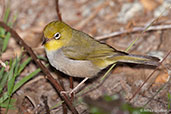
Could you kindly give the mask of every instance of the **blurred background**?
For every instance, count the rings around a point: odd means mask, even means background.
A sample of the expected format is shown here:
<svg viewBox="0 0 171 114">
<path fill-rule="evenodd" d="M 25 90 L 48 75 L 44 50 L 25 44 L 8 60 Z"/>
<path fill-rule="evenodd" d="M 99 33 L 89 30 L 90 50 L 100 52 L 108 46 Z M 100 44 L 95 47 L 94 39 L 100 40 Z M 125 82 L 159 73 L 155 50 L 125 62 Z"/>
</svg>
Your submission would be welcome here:
<svg viewBox="0 0 171 114">
<path fill-rule="evenodd" d="M 156 56 L 162 59 L 168 54 L 171 48 L 171 10 L 167 7 L 171 6 L 171 0 L 59 0 L 59 7 L 62 18 L 63 21 L 74 28 L 85 32 L 92 36 L 96 39 L 106 43 L 115 48 L 122 51 L 126 50 L 131 43 L 137 38 L 139 38 L 129 51 L 130 53 L 146 55 L 146 54 Z M 3 21 L 13 28 L 21 37 L 34 51 L 38 55 L 46 59 L 44 49 L 41 44 L 43 34 L 42 33 L 43 29 L 47 23 L 54 20 L 58 20 L 56 9 L 56 0 L 0 0 L 0 21 Z M 99 87 L 92 90 L 92 91 L 76 96 L 78 102 L 76 106 L 77 110 L 81 113 L 89 113 L 88 106 L 83 101 L 77 98 L 84 98 L 85 95 L 90 97 L 95 100 L 105 95 L 112 96 L 116 94 L 121 95 L 122 99 L 118 102 L 129 102 L 129 98 L 133 95 L 138 88 L 154 70 L 154 68 L 150 68 L 143 66 L 122 64 L 116 66 Z M 171 101 L 170 77 L 171 67 L 171 55 L 169 55 L 162 64 L 145 84 L 131 102 L 132 106 L 137 107 L 141 107 L 152 110 L 163 110 L 163 112 L 169 112 Z M 48 81 L 43 77 L 44 73 L 38 73 L 26 83 L 13 94 L 12 98 L 16 100 L 13 105 L 16 109 L 9 109 L 8 114 L 17 113 L 24 110 L 29 114 L 35 113 L 42 114 L 46 112 L 44 106 L 42 96 L 47 96 L 48 107 L 52 107 L 61 101 L 60 100 L 54 89 Z M 14 38 L 9 37 L 5 48 L 4 45 L 4 36 L 8 35 L 1 28 L 0 33 L 0 44 L 1 54 L 0 60 L 4 63 L 9 62 L 9 67 L 11 68 L 9 61 L 13 60 L 18 56 L 23 56 L 21 63 L 29 58 L 22 46 L 17 43 Z M 39 68 L 36 65 L 33 61 L 29 61 L 22 71 L 20 72 L 15 80 L 16 83 Z M 49 65 L 49 69 L 52 73 L 55 79 L 60 79 L 67 91 L 69 86 L 68 76 L 62 76 L 51 67 Z M 95 87 L 94 84 L 98 84 L 100 78 L 99 78 L 88 81 L 84 87 L 91 86 Z M 51 114 L 62 113 L 61 104 L 51 110 Z M 152 30 L 143 33 L 144 27 L 148 26 L 149 24 Z M 4 85 L 0 95 L 1 97 L 7 89 L 7 85 Z M 74 79 L 74 85 L 77 85 L 80 79 Z M 2 107 L 1 110 L 2 114 L 7 109 Z M 84 99 L 88 102 L 91 99 Z M 45 59 L 44 64 L 48 63 Z M 11 71 L 8 68 L 6 72 Z M 4 78 L 0 77 L 1 81 Z M 1 70 L 3 68 L 1 64 Z"/>
</svg>

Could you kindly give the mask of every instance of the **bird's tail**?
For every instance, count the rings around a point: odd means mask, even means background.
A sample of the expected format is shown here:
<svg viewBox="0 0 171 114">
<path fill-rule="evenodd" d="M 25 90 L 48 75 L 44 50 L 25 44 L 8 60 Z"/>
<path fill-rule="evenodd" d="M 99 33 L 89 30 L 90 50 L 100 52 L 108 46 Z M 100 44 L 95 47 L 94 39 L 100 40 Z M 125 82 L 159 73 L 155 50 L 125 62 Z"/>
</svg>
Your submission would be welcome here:
<svg viewBox="0 0 171 114">
<path fill-rule="evenodd" d="M 115 55 L 115 59 L 118 58 L 118 60 L 116 61 L 120 62 L 129 63 L 142 64 L 147 65 L 158 66 L 159 64 L 160 59 L 156 57 L 150 56 L 136 55 L 125 53 L 120 54 L 122 55 L 116 56 Z"/>
</svg>

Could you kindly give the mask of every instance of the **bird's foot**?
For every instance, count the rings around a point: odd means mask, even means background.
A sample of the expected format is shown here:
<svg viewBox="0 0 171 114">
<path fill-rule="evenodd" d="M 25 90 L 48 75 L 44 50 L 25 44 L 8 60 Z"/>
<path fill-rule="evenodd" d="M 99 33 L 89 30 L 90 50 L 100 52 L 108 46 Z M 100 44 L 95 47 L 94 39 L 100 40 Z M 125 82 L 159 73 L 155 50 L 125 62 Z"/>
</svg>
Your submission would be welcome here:
<svg viewBox="0 0 171 114">
<path fill-rule="evenodd" d="M 75 93 L 74 89 L 70 89 L 72 90 L 65 91 L 61 91 L 60 94 L 63 95 L 65 94 L 66 95 L 70 97 L 73 95 L 75 95 Z"/>
<path fill-rule="evenodd" d="M 85 79 L 81 81 L 76 87 L 71 90 L 67 91 L 61 91 L 60 94 L 63 95 L 64 94 L 69 95 L 69 97 L 73 96 L 71 95 L 76 93 L 75 92 L 79 89 L 82 84 L 84 84 L 85 81 L 89 79 L 87 78 L 83 78 Z"/>
</svg>

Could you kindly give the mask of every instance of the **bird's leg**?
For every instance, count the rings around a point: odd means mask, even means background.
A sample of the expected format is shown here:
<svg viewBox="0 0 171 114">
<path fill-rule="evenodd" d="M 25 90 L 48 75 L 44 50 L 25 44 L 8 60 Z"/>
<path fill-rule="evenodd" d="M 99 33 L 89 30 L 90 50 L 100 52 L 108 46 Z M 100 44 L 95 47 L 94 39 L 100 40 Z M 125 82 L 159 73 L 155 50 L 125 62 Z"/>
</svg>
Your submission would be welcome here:
<svg viewBox="0 0 171 114">
<path fill-rule="evenodd" d="M 87 76 L 85 79 L 81 81 L 78 85 L 71 90 L 69 94 L 70 95 L 80 88 L 81 85 L 85 83 L 88 79 Z"/>
<path fill-rule="evenodd" d="M 81 85 L 85 83 L 88 79 L 87 76 L 85 79 L 80 82 L 77 86 L 70 91 L 69 90 L 69 96 L 71 96 L 72 92 L 73 93 L 80 88 Z M 64 91 L 62 91 L 61 94 L 65 94 L 68 93 L 68 92 Z"/>
</svg>

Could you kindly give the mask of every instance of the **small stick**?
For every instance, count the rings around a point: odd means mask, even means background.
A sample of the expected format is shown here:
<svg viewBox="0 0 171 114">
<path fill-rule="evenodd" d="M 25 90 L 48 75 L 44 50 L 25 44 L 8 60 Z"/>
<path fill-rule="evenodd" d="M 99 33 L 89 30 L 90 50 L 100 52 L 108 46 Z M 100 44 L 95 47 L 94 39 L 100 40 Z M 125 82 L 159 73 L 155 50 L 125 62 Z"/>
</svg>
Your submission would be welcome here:
<svg viewBox="0 0 171 114">
<path fill-rule="evenodd" d="M 70 76 L 69 78 L 70 84 L 70 88 L 73 89 L 74 87 L 73 81 L 73 77 Z M 71 93 L 71 103 L 74 99 L 74 95 L 75 94 Z"/>
<path fill-rule="evenodd" d="M 62 21 L 61 13 L 60 12 L 59 7 L 59 3 L 58 5 L 59 1 L 60 0 L 56 0 L 56 8 L 57 16 L 60 21 Z"/>
<path fill-rule="evenodd" d="M 143 32 L 144 31 L 144 27 L 136 27 L 131 30 L 133 31 L 127 30 L 125 30 L 113 32 L 109 34 L 104 35 L 95 37 L 96 40 L 104 40 L 111 37 L 121 36 L 119 35 L 134 33 L 139 32 Z M 168 25 L 160 25 L 150 26 L 146 31 L 146 32 L 149 31 L 155 31 L 160 30 L 171 29 L 171 25 L 170 24 Z"/>
</svg>

